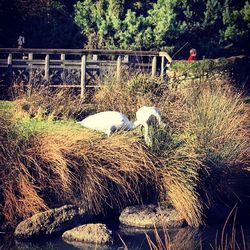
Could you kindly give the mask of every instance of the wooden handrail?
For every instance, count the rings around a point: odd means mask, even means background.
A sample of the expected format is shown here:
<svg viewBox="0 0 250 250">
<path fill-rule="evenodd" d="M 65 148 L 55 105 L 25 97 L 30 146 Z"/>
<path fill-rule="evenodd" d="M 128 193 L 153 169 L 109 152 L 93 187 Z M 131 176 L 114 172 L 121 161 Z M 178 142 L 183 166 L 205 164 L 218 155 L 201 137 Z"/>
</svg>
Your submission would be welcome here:
<svg viewBox="0 0 250 250">
<path fill-rule="evenodd" d="M 144 56 L 159 56 L 159 52 L 155 51 L 142 51 L 122 50 L 112 50 L 92 49 L 46 49 L 34 48 L 36 49 L 30 48 L 20 48 L 22 49 L 14 48 L 0 48 L 0 53 L 24 53 L 45 54 L 62 54 L 81 55 L 86 54 L 105 55 L 117 55 Z"/>
<path fill-rule="evenodd" d="M 91 49 L 52 49 L 32 48 L 0 48 L 0 53 L 7 53 L 18 54 L 23 53 L 44 54 L 60 54 L 77 55 L 81 55 L 79 56 L 86 55 L 115 55 L 119 56 L 123 55 L 132 56 L 141 56 L 145 57 L 150 56 L 154 57 L 155 56 L 165 57 L 169 63 L 172 63 L 172 59 L 170 55 L 166 52 L 148 51 L 144 51 L 122 50 L 113 50 Z"/>
</svg>

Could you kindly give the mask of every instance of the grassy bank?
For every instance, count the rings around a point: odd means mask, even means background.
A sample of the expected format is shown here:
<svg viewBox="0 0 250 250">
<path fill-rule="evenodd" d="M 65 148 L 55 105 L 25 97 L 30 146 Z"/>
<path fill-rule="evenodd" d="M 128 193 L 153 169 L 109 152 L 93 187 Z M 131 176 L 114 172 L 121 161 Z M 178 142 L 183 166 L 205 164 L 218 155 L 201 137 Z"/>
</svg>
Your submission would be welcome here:
<svg viewBox="0 0 250 250">
<path fill-rule="evenodd" d="M 48 207 L 71 203 L 84 206 L 94 213 L 103 212 L 108 205 L 117 208 L 123 207 L 133 202 L 141 202 L 141 192 L 148 183 L 155 183 L 156 172 L 150 156 L 136 137 L 131 134 L 121 134 L 107 139 L 103 135 L 84 129 L 74 122 L 66 121 L 57 122 L 36 116 L 31 119 L 25 112 L 21 117 L 21 112 L 17 115 L 14 102 L 9 105 L 2 103 L 2 110 L 5 114 L 1 116 L 1 180 L 0 186 L 1 192 L 1 210 L 7 222 L 14 223 L 39 211 L 47 209 Z"/>
<path fill-rule="evenodd" d="M 184 217 L 190 225 L 197 226 L 206 223 L 206 216 L 219 203 L 229 207 L 239 200 L 245 205 L 249 204 L 249 130 L 249 107 L 244 103 L 243 98 L 231 85 L 218 78 L 184 82 L 176 86 L 169 85 L 165 82 L 140 74 L 119 83 L 107 79 L 107 85 L 96 92 L 91 102 L 84 100 L 80 101 L 69 92 L 51 93 L 48 89 L 37 90 L 20 95 L 11 102 L 1 102 L 0 135 L 1 142 L 0 149 L 0 199 L 1 203 L 0 210 L 6 222 L 13 225 L 20 220 L 49 207 L 70 203 L 83 205 L 95 213 L 103 212 L 108 206 L 118 210 L 132 203 L 140 203 L 147 200 L 173 205 Z M 150 130 L 153 143 L 149 148 L 140 137 L 140 130 L 115 134 L 108 138 L 104 135 L 81 127 L 74 120 L 81 119 L 89 114 L 105 110 L 115 110 L 127 114 L 130 119 L 134 119 L 136 110 L 143 105 L 153 105 L 159 107 L 166 127 Z M 150 190 L 154 190 L 150 197 L 146 197 Z"/>
</svg>

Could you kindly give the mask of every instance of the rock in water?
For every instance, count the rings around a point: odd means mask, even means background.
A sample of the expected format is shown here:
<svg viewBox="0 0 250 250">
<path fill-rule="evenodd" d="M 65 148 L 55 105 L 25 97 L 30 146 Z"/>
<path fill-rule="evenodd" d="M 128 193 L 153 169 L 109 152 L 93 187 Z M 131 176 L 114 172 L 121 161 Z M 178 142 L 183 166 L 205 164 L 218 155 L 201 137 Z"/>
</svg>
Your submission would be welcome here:
<svg viewBox="0 0 250 250">
<path fill-rule="evenodd" d="M 136 206 L 131 206 L 124 209 L 121 214 L 119 218 L 120 221 L 123 225 L 137 227 L 142 228 L 175 227 L 184 227 L 186 224 L 185 220 L 180 215 L 174 208 L 166 208 L 158 207 L 155 205 L 140 205 Z"/>
<path fill-rule="evenodd" d="M 62 237 L 67 243 L 71 243 L 72 244 L 81 242 L 82 243 L 106 244 L 112 242 L 112 231 L 107 228 L 105 224 L 96 223 L 98 224 L 88 224 L 79 226 L 63 233 Z"/>
<path fill-rule="evenodd" d="M 48 236 L 61 234 L 65 231 L 75 227 L 84 223 L 88 223 L 91 218 L 90 214 L 85 210 L 76 206 L 70 205 L 66 205 L 60 208 L 52 209 L 48 210 L 44 212 L 38 213 L 27 219 L 18 224 L 16 228 L 14 233 L 17 238 L 22 239 L 26 239 L 43 236 Z"/>
</svg>

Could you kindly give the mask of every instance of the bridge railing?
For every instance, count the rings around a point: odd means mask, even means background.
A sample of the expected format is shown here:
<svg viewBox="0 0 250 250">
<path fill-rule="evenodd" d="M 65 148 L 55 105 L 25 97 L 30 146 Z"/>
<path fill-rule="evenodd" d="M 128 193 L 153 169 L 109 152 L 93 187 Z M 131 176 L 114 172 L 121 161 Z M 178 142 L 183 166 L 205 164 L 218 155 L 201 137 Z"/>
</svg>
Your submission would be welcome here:
<svg viewBox="0 0 250 250">
<path fill-rule="evenodd" d="M 171 63 L 172 59 L 167 52 L 145 51 L 115 50 L 102 50 L 64 49 L 38 49 L 24 48 L 20 49 L 10 48 L 0 48 L 0 80 L 10 83 L 13 79 L 13 76 L 19 74 L 26 76 L 26 81 L 31 84 L 35 77 L 39 83 L 50 83 L 50 86 L 56 86 L 60 85 L 66 87 L 79 87 L 81 90 L 81 96 L 84 96 L 87 87 L 91 87 L 90 82 L 101 74 L 104 69 L 110 67 L 116 71 L 116 77 L 119 81 L 121 77 L 124 65 L 128 67 L 132 65 L 140 70 L 150 72 L 154 78 L 159 71 L 161 77 L 165 75 L 166 62 Z M 161 60 L 161 64 L 160 71 L 157 70 L 157 61 Z"/>
</svg>

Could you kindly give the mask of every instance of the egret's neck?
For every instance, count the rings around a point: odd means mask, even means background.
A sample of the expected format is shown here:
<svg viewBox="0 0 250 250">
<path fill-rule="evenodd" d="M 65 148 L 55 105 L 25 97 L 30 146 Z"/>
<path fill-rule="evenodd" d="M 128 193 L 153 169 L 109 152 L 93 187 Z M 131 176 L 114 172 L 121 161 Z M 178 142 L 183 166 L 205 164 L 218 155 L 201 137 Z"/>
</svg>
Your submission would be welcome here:
<svg viewBox="0 0 250 250">
<path fill-rule="evenodd" d="M 132 129 L 134 129 L 141 125 L 138 121 L 136 121 L 132 123 Z"/>
</svg>

